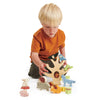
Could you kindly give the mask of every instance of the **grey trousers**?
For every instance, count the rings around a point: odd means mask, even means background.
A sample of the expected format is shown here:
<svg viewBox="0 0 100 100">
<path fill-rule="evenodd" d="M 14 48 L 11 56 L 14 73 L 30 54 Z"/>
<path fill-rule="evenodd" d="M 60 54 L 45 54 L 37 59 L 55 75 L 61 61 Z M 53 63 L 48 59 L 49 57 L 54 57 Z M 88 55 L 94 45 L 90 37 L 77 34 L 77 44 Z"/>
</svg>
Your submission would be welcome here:
<svg viewBox="0 0 100 100">
<path fill-rule="evenodd" d="M 40 77 L 39 73 L 39 69 L 32 61 L 31 65 L 28 75 L 31 77 L 36 79 Z M 49 65 L 52 69 L 54 66 L 54 65 L 50 60 L 44 61 L 43 60 L 41 61 L 47 64 L 49 64 Z M 49 73 L 51 73 L 46 67 L 44 68 L 47 69 Z"/>
</svg>

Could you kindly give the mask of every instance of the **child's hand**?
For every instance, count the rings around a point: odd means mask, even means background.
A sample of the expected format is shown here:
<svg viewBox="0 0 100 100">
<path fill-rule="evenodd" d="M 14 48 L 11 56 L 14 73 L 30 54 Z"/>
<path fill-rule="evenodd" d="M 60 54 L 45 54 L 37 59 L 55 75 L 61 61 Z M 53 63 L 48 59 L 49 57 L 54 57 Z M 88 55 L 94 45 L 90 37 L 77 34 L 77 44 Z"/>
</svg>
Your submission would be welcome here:
<svg viewBox="0 0 100 100">
<path fill-rule="evenodd" d="M 48 72 L 49 71 L 45 69 L 46 65 L 47 64 L 43 63 L 39 66 L 39 73 L 41 77 L 44 72 Z"/>
<path fill-rule="evenodd" d="M 63 66 L 67 65 L 67 61 L 65 61 L 63 65 Z"/>
</svg>

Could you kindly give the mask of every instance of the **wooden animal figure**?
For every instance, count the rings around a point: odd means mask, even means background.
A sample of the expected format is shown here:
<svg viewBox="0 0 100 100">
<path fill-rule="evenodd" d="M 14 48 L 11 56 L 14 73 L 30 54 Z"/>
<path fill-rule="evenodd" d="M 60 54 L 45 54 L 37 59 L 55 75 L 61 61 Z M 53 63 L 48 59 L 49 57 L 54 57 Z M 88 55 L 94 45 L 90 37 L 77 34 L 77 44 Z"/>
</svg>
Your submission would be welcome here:
<svg viewBox="0 0 100 100">
<path fill-rule="evenodd" d="M 61 93 L 62 90 L 61 87 L 57 86 L 59 85 L 53 85 L 55 86 L 51 86 L 51 90 L 49 90 L 53 93 Z"/>
<path fill-rule="evenodd" d="M 21 89 L 29 89 L 30 87 L 29 88 L 28 83 L 29 79 L 22 79 L 23 82 L 22 85 Z"/>
<path fill-rule="evenodd" d="M 63 55 L 59 54 L 59 57 L 60 61 L 66 60 L 66 59 Z"/>
<path fill-rule="evenodd" d="M 37 84 L 37 88 L 41 89 L 39 90 L 46 89 L 48 92 L 50 87 L 49 83 L 45 82 L 38 82 Z"/>
<path fill-rule="evenodd" d="M 72 87 L 72 83 L 75 83 L 75 81 L 67 79 L 66 78 L 64 75 L 61 76 L 65 87 L 67 82 L 70 86 L 71 87 Z"/>
<path fill-rule="evenodd" d="M 64 67 L 65 72 L 67 69 L 70 69 L 74 67 L 67 64 L 65 68 Z"/>
<path fill-rule="evenodd" d="M 60 85 L 61 74 L 62 75 L 63 75 L 68 72 L 69 69 L 68 68 L 65 72 L 64 68 L 60 69 L 63 65 L 65 61 L 59 62 L 59 56 L 55 57 L 57 58 L 55 62 L 53 59 L 50 59 L 54 65 L 54 67 L 52 68 L 48 66 L 50 65 L 46 64 L 46 68 L 52 72 L 50 73 L 48 73 L 44 72 L 43 74 L 47 76 L 52 78 L 53 80 L 53 84 L 56 85 Z"/>
</svg>

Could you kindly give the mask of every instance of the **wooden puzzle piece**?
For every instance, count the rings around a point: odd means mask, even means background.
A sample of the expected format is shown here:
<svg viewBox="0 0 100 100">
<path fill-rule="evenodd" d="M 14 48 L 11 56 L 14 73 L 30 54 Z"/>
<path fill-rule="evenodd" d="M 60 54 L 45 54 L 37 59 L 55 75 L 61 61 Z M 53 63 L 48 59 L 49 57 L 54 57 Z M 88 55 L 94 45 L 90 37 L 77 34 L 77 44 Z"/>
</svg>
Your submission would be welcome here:
<svg viewBox="0 0 100 100">
<path fill-rule="evenodd" d="M 75 83 L 75 81 L 67 79 L 66 78 L 64 75 L 61 76 L 65 87 L 67 82 L 70 86 L 71 87 L 72 87 L 72 83 Z"/>
<path fill-rule="evenodd" d="M 52 78 L 53 79 L 53 83 L 56 85 L 60 85 L 60 82 L 61 76 L 67 73 L 69 69 L 68 68 L 65 72 L 64 68 L 60 69 L 63 65 L 65 61 L 59 62 L 59 57 L 58 55 L 56 61 L 52 60 L 54 59 L 50 59 L 54 65 L 54 67 L 52 68 L 48 66 L 50 65 L 46 64 L 47 70 L 48 68 L 51 72 L 52 73 L 48 73 L 44 72 L 44 76 L 45 75 Z"/>
</svg>

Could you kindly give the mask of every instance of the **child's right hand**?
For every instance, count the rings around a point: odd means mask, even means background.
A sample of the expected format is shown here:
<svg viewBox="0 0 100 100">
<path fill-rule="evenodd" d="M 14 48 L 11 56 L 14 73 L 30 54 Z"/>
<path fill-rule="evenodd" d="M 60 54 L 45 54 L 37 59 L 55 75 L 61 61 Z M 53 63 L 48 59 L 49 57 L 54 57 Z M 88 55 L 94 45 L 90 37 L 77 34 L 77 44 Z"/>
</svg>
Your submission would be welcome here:
<svg viewBox="0 0 100 100">
<path fill-rule="evenodd" d="M 47 64 L 43 63 L 39 66 L 39 73 L 41 77 L 44 72 L 48 72 L 49 71 L 45 69 L 46 65 Z"/>
</svg>

